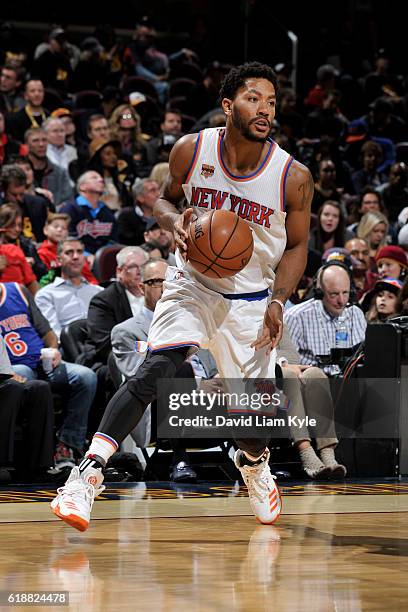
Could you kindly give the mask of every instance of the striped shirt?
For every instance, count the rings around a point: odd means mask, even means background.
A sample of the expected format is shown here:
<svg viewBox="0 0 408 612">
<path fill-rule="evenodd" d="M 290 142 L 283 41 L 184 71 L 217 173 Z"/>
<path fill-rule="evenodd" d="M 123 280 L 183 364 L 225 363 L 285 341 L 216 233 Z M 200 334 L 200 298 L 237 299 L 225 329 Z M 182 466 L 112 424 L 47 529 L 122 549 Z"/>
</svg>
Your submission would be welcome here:
<svg viewBox="0 0 408 612">
<path fill-rule="evenodd" d="M 311 299 L 285 311 L 284 322 L 301 357 L 300 364 L 318 365 L 317 355 L 330 355 L 330 350 L 336 347 L 336 332 L 340 320 L 344 323 L 348 331 L 347 342 L 347 347 L 352 347 L 364 340 L 367 323 L 361 310 L 356 306 L 352 306 L 345 309 L 340 317 L 334 317 L 326 311 L 321 300 Z"/>
</svg>

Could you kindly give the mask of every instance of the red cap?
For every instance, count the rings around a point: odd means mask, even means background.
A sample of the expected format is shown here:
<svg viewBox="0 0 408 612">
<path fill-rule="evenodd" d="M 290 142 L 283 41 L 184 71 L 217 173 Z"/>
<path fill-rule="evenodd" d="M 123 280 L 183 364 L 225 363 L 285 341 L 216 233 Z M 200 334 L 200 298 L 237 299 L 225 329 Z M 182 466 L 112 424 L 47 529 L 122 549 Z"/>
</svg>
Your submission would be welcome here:
<svg viewBox="0 0 408 612">
<path fill-rule="evenodd" d="M 387 245 L 380 248 L 375 257 L 377 263 L 383 259 L 389 259 L 394 261 L 405 268 L 408 268 L 408 263 L 406 253 L 403 248 L 395 245 Z"/>
</svg>

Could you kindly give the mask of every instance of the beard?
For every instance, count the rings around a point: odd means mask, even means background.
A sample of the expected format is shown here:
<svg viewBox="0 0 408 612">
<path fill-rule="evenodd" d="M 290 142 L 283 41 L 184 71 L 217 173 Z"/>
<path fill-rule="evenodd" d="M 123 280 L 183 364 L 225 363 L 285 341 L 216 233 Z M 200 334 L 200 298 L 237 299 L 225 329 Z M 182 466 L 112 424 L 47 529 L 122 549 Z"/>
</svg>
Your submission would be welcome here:
<svg viewBox="0 0 408 612">
<path fill-rule="evenodd" d="M 243 137 L 249 141 L 254 142 L 262 143 L 266 142 L 270 135 L 270 131 L 264 135 L 257 135 L 250 131 L 250 124 L 247 124 L 243 121 L 238 112 L 233 109 L 231 114 L 232 122 L 233 126 L 240 132 Z"/>
</svg>

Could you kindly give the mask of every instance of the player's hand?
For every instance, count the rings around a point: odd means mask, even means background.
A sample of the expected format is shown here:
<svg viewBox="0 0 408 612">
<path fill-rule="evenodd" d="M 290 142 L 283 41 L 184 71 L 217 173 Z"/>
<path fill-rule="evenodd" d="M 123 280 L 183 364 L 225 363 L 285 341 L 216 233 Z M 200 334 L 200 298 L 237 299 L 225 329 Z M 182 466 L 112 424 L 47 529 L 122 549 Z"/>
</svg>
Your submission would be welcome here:
<svg viewBox="0 0 408 612">
<path fill-rule="evenodd" d="M 262 333 L 251 345 L 256 351 L 267 347 L 267 355 L 269 355 L 274 348 L 278 345 L 281 339 L 283 331 L 283 314 L 281 306 L 276 303 L 271 303 L 267 308 L 264 318 Z"/>
<path fill-rule="evenodd" d="M 303 372 L 313 366 L 309 365 L 299 364 L 290 364 L 286 362 L 281 367 L 293 371 L 300 379 Z"/>
<path fill-rule="evenodd" d="M 187 252 L 187 245 L 188 235 L 187 230 L 191 222 L 193 213 L 193 208 L 188 208 L 182 213 L 178 216 L 173 226 L 175 242 L 177 247 L 178 247 L 183 258 L 186 260 Z"/>
</svg>

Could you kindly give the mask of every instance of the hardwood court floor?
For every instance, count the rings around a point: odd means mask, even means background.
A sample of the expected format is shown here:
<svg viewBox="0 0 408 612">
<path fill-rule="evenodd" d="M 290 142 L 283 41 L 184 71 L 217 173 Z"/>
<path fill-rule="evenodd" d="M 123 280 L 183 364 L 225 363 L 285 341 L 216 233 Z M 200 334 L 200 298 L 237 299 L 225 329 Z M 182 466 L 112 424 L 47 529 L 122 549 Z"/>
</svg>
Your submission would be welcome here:
<svg viewBox="0 0 408 612">
<path fill-rule="evenodd" d="M 259 526 L 251 515 L 244 493 L 233 487 L 207 487 L 207 493 L 199 488 L 181 487 L 177 492 L 156 485 L 147 489 L 143 486 L 110 488 L 111 499 L 96 502 L 90 529 L 80 534 L 48 514 L 48 501 L 29 502 L 30 492 L 15 491 L 15 503 L 0 497 L 0 590 L 31 591 L 70 591 L 70 610 L 144 610 L 163 612 L 251 611 L 354 612 L 366 610 L 388 611 L 408 609 L 408 485 L 380 483 L 375 485 L 297 485 L 285 488 L 284 512 L 276 526 Z M 34 492 L 38 499 L 48 499 L 53 491 L 41 489 Z"/>
</svg>

